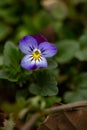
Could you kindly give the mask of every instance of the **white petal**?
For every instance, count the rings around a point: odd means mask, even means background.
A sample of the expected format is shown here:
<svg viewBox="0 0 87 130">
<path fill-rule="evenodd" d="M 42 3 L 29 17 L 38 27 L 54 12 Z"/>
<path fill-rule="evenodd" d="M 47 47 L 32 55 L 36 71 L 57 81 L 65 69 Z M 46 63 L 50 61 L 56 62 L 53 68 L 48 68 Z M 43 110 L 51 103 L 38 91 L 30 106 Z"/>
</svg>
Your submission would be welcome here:
<svg viewBox="0 0 87 130">
<path fill-rule="evenodd" d="M 35 64 L 35 60 L 31 57 L 29 56 L 31 55 L 28 55 L 24 56 L 24 57 L 21 62 L 21 66 L 26 69 L 31 70 L 32 70 L 33 67 L 34 69 Z"/>
<path fill-rule="evenodd" d="M 38 60 L 36 60 L 36 65 L 38 68 L 41 67 L 47 67 L 48 65 L 47 64 L 47 60 L 43 57 L 42 57 Z"/>
</svg>

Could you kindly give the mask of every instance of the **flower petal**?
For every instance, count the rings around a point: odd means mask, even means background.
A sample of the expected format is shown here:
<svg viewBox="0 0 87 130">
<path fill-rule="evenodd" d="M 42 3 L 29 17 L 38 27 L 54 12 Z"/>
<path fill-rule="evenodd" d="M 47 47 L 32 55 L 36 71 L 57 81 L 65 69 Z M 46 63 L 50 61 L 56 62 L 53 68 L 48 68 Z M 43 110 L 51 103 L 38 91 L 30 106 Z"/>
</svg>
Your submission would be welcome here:
<svg viewBox="0 0 87 130">
<path fill-rule="evenodd" d="M 28 70 L 32 70 L 42 67 L 47 67 L 47 62 L 45 58 L 43 57 L 41 57 L 41 59 L 35 61 L 30 55 L 26 55 L 26 57 L 25 55 L 21 62 L 21 66 L 26 69 Z"/>
<path fill-rule="evenodd" d="M 43 57 L 42 57 L 38 60 L 36 60 L 36 65 L 38 68 L 43 67 L 47 67 L 48 65 L 47 64 L 47 60 Z"/>
<path fill-rule="evenodd" d="M 57 52 L 57 49 L 55 45 L 48 42 L 42 42 L 39 46 L 40 51 L 41 51 L 43 56 L 46 57 L 50 57 L 54 56 Z"/>
<path fill-rule="evenodd" d="M 34 50 L 32 49 L 38 48 L 38 44 L 36 40 L 34 40 L 36 39 L 31 36 L 24 36 L 20 41 L 19 43 L 19 47 L 22 52 L 26 54 L 32 54 L 30 53 Z"/>
<path fill-rule="evenodd" d="M 34 61 L 30 55 L 25 55 L 21 62 L 21 66 L 26 69 L 31 70 L 33 69 L 31 68 L 36 68 L 35 65 L 36 67 L 35 63 L 35 59 Z"/>
<path fill-rule="evenodd" d="M 47 41 L 47 40 L 43 35 L 39 34 L 40 35 L 35 35 L 33 36 L 36 40 L 38 44 L 42 43 L 43 42 Z"/>
</svg>

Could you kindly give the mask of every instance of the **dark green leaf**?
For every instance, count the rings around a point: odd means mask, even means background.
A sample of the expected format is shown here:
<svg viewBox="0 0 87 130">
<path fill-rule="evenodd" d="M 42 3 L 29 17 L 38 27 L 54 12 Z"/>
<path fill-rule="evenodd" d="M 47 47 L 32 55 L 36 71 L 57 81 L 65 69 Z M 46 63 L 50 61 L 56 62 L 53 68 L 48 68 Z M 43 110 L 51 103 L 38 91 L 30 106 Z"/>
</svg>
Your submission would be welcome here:
<svg viewBox="0 0 87 130">
<path fill-rule="evenodd" d="M 10 26 L 7 26 L 7 25 L 0 22 L 0 41 L 3 40 L 7 35 L 8 37 L 8 35 L 11 31 L 12 30 L 8 27 Z"/>
<path fill-rule="evenodd" d="M 47 73 L 47 69 L 46 71 L 39 71 L 35 76 L 37 77 L 34 82 L 34 83 L 31 84 L 29 88 L 30 92 L 36 95 L 46 96 L 50 96 L 55 95 L 58 93 L 57 83 L 54 77 L 48 72 Z"/>
<path fill-rule="evenodd" d="M 5 45 L 4 50 L 4 54 L 3 58 L 4 62 L 3 60 L 5 74 L 7 75 L 7 78 L 4 79 L 8 79 L 10 81 L 17 81 L 19 77 L 18 73 L 20 72 L 20 58 L 21 56 L 18 49 L 15 44 L 14 44 L 11 42 L 7 42 Z"/>
<path fill-rule="evenodd" d="M 87 3 L 87 0 L 76 0 L 77 3 Z"/>
<path fill-rule="evenodd" d="M 54 69 L 58 66 L 57 65 L 56 61 L 52 59 L 48 59 L 47 62 L 48 60 L 48 69 Z"/>
<path fill-rule="evenodd" d="M 19 62 L 19 57 L 20 59 L 19 55 L 20 57 L 18 49 L 16 46 L 16 44 L 15 46 L 12 42 L 8 42 L 5 44 L 4 51 L 4 65 L 9 66 L 13 66 L 14 68 L 18 68 Z"/>
<path fill-rule="evenodd" d="M 86 48 L 83 50 L 81 50 L 77 52 L 75 56 L 77 56 L 75 57 L 81 61 L 87 61 L 87 49 Z"/>
<path fill-rule="evenodd" d="M 81 90 L 83 89 L 78 89 L 78 90 L 71 92 L 66 92 L 64 96 L 65 103 L 66 102 L 73 102 L 83 100 L 87 100 L 87 89 Z"/>
<path fill-rule="evenodd" d="M 82 61 L 87 61 L 87 33 L 85 33 L 85 34 L 81 36 L 79 40 L 80 46 L 80 50 L 77 51 L 75 55 L 76 57 L 77 58 Z"/>
<path fill-rule="evenodd" d="M 0 79 L 6 79 L 12 82 L 16 82 L 17 80 L 17 76 L 14 77 L 14 74 L 12 74 L 9 72 L 3 71 L 5 70 L 0 70 Z"/>
<path fill-rule="evenodd" d="M 83 89 L 87 88 L 87 73 L 85 72 L 86 73 L 82 73 L 77 76 L 76 85 L 78 88 L 82 88 Z"/>
<path fill-rule="evenodd" d="M 66 92 L 64 96 L 65 103 L 66 102 L 74 102 L 80 100 L 82 100 L 82 98 L 80 94 L 76 91 L 77 92 Z"/>
<path fill-rule="evenodd" d="M 1 54 L 0 59 L 0 66 L 4 65 L 3 64 L 3 56 Z"/>
</svg>

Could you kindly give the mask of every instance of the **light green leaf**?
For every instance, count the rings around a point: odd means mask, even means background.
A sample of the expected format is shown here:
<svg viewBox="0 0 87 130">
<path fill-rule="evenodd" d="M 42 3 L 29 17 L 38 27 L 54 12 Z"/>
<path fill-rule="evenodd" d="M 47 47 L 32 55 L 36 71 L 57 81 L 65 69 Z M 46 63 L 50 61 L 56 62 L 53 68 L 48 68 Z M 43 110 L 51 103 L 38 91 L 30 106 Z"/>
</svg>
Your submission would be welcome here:
<svg viewBox="0 0 87 130">
<path fill-rule="evenodd" d="M 29 33 L 32 33 L 30 32 L 29 32 L 28 33 L 28 28 L 24 26 L 19 26 L 19 29 L 18 27 L 16 35 L 17 39 L 20 39 Z M 29 31 L 31 30 L 29 28 L 29 30 Z"/>
</svg>

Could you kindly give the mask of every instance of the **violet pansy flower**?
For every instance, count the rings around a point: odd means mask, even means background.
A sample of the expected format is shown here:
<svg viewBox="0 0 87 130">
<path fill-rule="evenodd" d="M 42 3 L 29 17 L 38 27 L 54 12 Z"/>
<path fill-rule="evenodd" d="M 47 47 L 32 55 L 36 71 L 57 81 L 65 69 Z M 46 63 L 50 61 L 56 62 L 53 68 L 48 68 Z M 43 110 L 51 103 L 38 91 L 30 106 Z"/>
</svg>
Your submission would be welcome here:
<svg viewBox="0 0 87 130">
<path fill-rule="evenodd" d="M 46 58 L 51 57 L 55 55 L 57 51 L 57 49 L 54 44 L 52 44 L 45 39 L 42 35 L 37 35 L 35 36 L 25 36 L 20 40 L 19 45 L 20 50 L 25 54 L 25 55 L 22 60 L 21 62 L 21 66 L 26 69 L 29 70 L 33 70 L 41 67 L 46 68 L 48 66 Z"/>
</svg>

